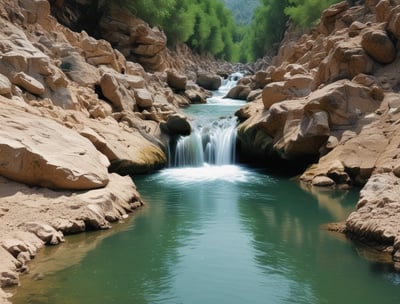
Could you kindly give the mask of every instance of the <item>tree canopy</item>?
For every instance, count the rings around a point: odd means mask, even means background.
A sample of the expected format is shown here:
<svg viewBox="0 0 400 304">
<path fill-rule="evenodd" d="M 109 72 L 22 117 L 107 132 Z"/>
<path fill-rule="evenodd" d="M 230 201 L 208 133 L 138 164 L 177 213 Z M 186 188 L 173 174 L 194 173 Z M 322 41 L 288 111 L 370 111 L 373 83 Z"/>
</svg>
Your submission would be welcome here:
<svg viewBox="0 0 400 304">
<path fill-rule="evenodd" d="M 264 56 L 267 51 L 282 38 L 289 20 L 300 28 L 305 29 L 315 25 L 323 9 L 339 0 L 259 0 L 258 7 L 254 8 L 254 0 L 250 2 L 253 6 L 251 24 L 245 24 L 235 21 L 231 11 L 234 2 L 236 11 L 249 12 L 249 6 L 249 1 L 218 0 L 110 0 L 121 4 L 130 9 L 133 13 L 153 26 L 160 26 L 166 34 L 170 45 L 185 43 L 199 54 L 207 54 L 226 60 L 248 62 Z M 224 4 L 228 4 L 232 7 L 230 11 Z"/>
</svg>

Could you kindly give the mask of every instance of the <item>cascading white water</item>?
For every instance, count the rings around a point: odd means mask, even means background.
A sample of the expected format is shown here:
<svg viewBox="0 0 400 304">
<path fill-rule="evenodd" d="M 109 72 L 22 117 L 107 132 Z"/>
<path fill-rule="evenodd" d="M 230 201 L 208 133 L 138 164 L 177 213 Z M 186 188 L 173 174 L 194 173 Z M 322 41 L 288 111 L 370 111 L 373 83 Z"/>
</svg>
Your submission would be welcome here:
<svg viewBox="0 0 400 304">
<path fill-rule="evenodd" d="M 192 125 L 193 131 L 189 136 L 181 137 L 177 140 L 174 150 L 174 155 L 170 162 L 172 167 L 199 167 L 205 165 L 226 165 L 235 163 L 236 137 L 236 129 L 237 121 L 236 117 L 222 115 L 223 117 L 210 118 L 216 114 L 215 108 L 209 108 L 202 120 L 198 118 L 192 121 Z M 237 82 L 243 74 L 235 73 L 225 80 L 218 91 L 213 92 L 213 96 L 208 101 L 208 106 L 213 106 L 217 105 L 238 107 L 243 102 L 223 98 L 226 94 Z M 206 105 L 197 105 L 200 107 L 206 107 Z M 198 116 L 198 113 L 193 113 L 193 116 Z M 227 107 L 227 112 L 232 109 Z M 231 115 L 232 111 L 227 113 Z"/>
</svg>

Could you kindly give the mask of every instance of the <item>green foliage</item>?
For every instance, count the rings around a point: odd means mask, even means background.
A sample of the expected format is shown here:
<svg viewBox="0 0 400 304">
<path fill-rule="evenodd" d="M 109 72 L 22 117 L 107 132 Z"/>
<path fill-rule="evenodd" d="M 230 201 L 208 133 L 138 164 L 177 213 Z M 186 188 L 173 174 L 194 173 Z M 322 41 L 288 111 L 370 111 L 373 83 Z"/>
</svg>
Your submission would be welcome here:
<svg viewBox="0 0 400 304">
<path fill-rule="evenodd" d="M 188 44 L 194 50 L 202 54 L 208 54 L 228 60 L 237 60 L 239 51 L 239 42 L 235 40 L 236 26 L 230 12 L 220 0 L 111 0 L 130 9 L 133 13 L 153 26 L 158 26 L 162 28 L 167 35 L 169 44 L 173 45 L 184 42 Z"/>
<path fill-rule="evenodd" d="M 222 1 L 225 5 L 231 12 L 233 16 L 233 18 L 236 24 L 240 26 L 243 25 L 248 25 L 251 23 L 254 11 L 259 5 L 259 0 L 222 0 Z"/>
<path fill-rule="evenodd" d="M 271 47 L 282 39 L 288 20 L 293 21 L 299 28 L 310 28 L 318 19 L 323 9 L 334 3 L 340 2 L 337 0 L 211 0 L 108 0 L 130 9 L 133 13 L 153 26 L 158 26 L 163 29 L 167 36 L 169 45 L 187 43 L 192 49 L 201 54 L 207 54 L 226 60 L 248 62 L 264 56 Z M 249 25 L 241 21 L 243 16 L 251 14 L 253 19 Z M 232 18 L 232 11 L 236 12 L 237 22 Z M 231 10 L 226 9 L 225 4 L 230 6 Z M 255 8 L 257 1 L 259 6 Z"/>
<path fill-rule="evenodd" d="M 319 18 L 323 10 L 330 6 L 330 5 L 339 1 L 336 0 L 288 0 L 288 5 L 285 9 L 285 14 L 289 16 L 294 23 L 302 28 L 309 28 L 315 25 Z"/>
<path fill-rule="evenodd" d="M 279 42 L 283 36 L 288 18 L 284 11 L 287 4 L 287 0 L 261 0 L 261 6 L 256 9 L 254 13 L 253 19 L 248 36 L 244 42 L 244 56 L 249 60 L 253 60 L 260 57 L 263 57 L 268 49 L 272 47 L 274 43 Z"/>
</svg>

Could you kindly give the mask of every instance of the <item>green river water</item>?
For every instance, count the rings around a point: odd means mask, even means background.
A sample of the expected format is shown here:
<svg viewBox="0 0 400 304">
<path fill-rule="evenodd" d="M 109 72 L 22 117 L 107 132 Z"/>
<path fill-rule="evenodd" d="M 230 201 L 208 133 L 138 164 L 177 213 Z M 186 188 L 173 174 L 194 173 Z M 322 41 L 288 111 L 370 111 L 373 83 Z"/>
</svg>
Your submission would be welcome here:
<svg viewBox="0 0 400 304">
<path fill-rule="evenodd" d="M 114 225 L 113 229 L 68 237 L 65 245 L 45 248 L 31 265 L 31 272 L 22 278 L 22 285 L 12 299 L 13 303 L 58 304 L 131 303 L 135 304 L 176 303 L 193 304 L 322 303 L 400 303 L 400 275 L 389 264 L 372 262 L 363 257 L 363 250 L 340 234 L 321 229 L 322 224 L 344 220 L 355 207 L 358 191 L 328 191 L 303 189 L 296 181 L 271 175 L 264 171 L 233 164 L 226 165 L 174 168 L 165 169 L 150 175 L 133 178 L 147 205 L 121 224 Z M 231 113 L 237 104 L 221 107 L 213 105 L 195 107 L 190 110 L 207 115 L 221 115 L 220 110 Z"/>
</svg>

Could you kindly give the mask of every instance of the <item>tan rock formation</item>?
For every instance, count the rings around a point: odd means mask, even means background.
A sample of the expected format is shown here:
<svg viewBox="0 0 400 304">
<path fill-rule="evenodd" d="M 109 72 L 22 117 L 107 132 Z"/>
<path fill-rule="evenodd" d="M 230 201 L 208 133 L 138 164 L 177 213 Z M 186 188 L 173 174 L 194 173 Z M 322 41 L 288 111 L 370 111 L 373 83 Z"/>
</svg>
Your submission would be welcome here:
<svg viewBox="0 0 400 304">
<path fill-rule="evenodd" d="M 28 184 L 59 189 L 91 189 L 105 186 L 108 182 L 107 168 L 109 163 L 105 156 L 97 151 L 95 147 L 86 139 L 82 137 L 77 133 L 47 118 L 27 113 L 22 105 L 19 109 L 5 98 L 0 98 L 2 112 L 0 118 L 0 123 L 2 127 L 0 131 L 0 164 L 0 175 L 16 181 Z"/>
<path fill-rule="evenodd" d="M 108 228 L 110 222 L 121 220 L 127 213 L 140 206 L 142 202 L 130 177 L 122 177 L 116 174 L 109 175 L 110 182 L 105 188 L 80 192 L 60 191 L 56 192 L 45 188 L 33 188 L 0 177 L 0 229 L 1 233 L 0 242 L 0 277 L 1 287 L 18 284 L 18 271 L 22 271 L 27 268 L 26 263 L 36 255 L 38 250 L 46 243 L 56 243 L 63 240 L 62 233 L 67 234 L 74 233 L 94 228 Z"/>
<path fill-rule="evenodd" d="M 276 159 L 294 160 L 291 164 L 302 162 L 310 156 L 315 163 L 302 174 L 301 180 L 309 185 L 331 187 L 346 185 L 359 185 L 364 187 L 356 211 L 350 215 L 346 223 L 346 230 L 351 236 L 390 246 L 394 261 L 400 259 L 400 233 L 398 229 L 398 187 L 400 170 L 398 147 L 400 143 L 398 128 L 400 100 L 398 91 L 400 80 L 398 71 L 400 64 L 396 39 L 400 38 L 399 21 L 400 10 L 397 2 L 380 0 L 350 7 L 344 0 L 325 11 L 317 28 L 309 34 L 302 35 L 297 41 L 284 40 L 278 54 L 272 61 L 273 65 L 249 77 L 254 96 L 260 93 L 254 91 L 263 88 L 262 96 L 236 112 L 242 122 L 238 128 L 238 137 L 242 154 L 252 160 L 256 159 L 274 164 Z M 291 80 L 300 77 L 300 85 L 290 85 Z"/>
<path fill-rule="evenodd" d="M 151 28 L 141 20 L 135 17 L 129 12 L 113 5 L 105 13 L 100 22 L 100 28 L 102 37 L 108 41 L 124 55 L 128 60 L 137 61 L 143 65 L 148 71 L 161 71 L 168 67 L 168 55 L 166 47 L 167 39 L 163 32 L 156 28 Z"/>
<path fill-rule="evenodd" d="M 178 112 L 178 106 L 189 104 L 190 100 L 183 95 L 177 95 L 168 86 L 165 74 L 147 74 L 140 64 L 128 61 L 121 52 L 114 49 L 108 41 L 95 39 L 83 31 L 75 32 L 61 25 L 49 14 L 50 6 L 48 0 L 0 0 L 0 102 L 1 106 L 0 123 L 0 176 L 0 287 L 18 284 L 18 273 L 27 270 L 27 263 L 45 243 L 54 244 L 63 241 L 63 234 L 75 233 L 90 229 L 108 228 L 110 222 L 118 221 L 142 203 L 131 178 L 108 173 L 108 169 L 124 174 L 135 174 L 150 171 L 165 165 L 167 157 L 163 151 L 167 136 L 161 132 L 160 123 L 168 121 L 168 117 Z M 132 34 L 136 35 L 129 45 L 138 45 L 128 53 L 150 61 L 149 69 L 164 69 L 165 38 L 161 32 L 153 31 L 141 21 L 137 21 L 139 26 Z M 7 295 L 0 289 L 0 303 L 4 302 Z M 196 85 L 191 90 L 203 93 Z M 63 12 L 72 12 L 64 1 L 66 8 Z M 146 52 L 152 56 L 145 57 Z"/>
<path fill-rule="evenodd" d="M 372 243 L 391 253 L 395 261 L 400 262 L 400 229 L 399 225 L 400 217 L 400 204 L 398 196 L 399 178 L 391 173 L 379 173 L 370 178 L 364 188 L 362 189 L 356 211 L 350 214 L 346 222 L 346 230 L 354 237 L 363 241 Z"/>
</svg>

